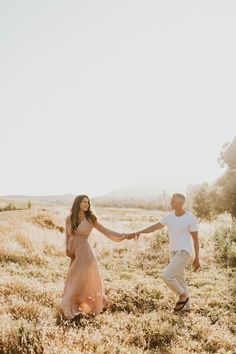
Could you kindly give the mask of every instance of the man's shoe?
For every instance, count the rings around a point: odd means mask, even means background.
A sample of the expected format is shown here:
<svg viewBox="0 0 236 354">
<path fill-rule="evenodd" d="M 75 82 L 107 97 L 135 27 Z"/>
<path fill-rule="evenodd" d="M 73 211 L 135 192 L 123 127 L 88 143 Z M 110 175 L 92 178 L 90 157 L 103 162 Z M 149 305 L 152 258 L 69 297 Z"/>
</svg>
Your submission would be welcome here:
<svg viewBox="0 0 236 354">
<path fill-rule="evenodd" d="M 189 300 L 189 298 L 188 298 L 184 301 L 179 301 L 177 302 L 175 307 L 174 309 L 175 311 L 179 311 L 183 309 L 184 309 L 184 308 L 187 304 Z"/>
</svg>

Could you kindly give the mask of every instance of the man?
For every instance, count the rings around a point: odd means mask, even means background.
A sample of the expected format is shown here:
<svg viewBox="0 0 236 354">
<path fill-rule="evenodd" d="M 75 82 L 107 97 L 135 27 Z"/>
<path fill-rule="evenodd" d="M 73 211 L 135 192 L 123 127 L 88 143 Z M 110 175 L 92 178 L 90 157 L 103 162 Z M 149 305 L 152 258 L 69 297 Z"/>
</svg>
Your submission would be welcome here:
<svg viewBox="0 0 236 354">
<path fill-rule="evenodd" d="M 200 268 L 199 255 L 198 227 L 196 217 L 191 213 L 183 209 L 185 201 L 185 195 L 178 193 L 172 195 L 171 206 L 174 211 L 164 216 L 158 223 L 132 234 L 132 237 L 138 238 L 143 233 L 150 233 L 161 229 L 166 225 L 168 229 L 170 240 L 170 262 L 164 271 L 163 278 L 168 287 L 179 296 L 178 300 L 174 309 L 177 311 L 183 310 L 190 310 L 189 294 L 184 275 L 184 271 L 189 261 L 193 260 L 193 268 L 195 272 Z"/>
</svg>

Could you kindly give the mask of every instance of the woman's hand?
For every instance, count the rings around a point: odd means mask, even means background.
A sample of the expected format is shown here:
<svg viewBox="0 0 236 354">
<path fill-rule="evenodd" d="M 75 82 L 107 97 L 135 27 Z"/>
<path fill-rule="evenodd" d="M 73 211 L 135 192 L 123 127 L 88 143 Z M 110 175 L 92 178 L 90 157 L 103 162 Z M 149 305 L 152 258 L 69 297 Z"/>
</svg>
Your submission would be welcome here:
<svg viewBox="0 0 236 354">
<path fill-rule="evenodd" d="M 70 250 L 66 249 L 66 255 L 71 258 L 73 257 L 73 254 L 68 251 Z"/>
</svg>

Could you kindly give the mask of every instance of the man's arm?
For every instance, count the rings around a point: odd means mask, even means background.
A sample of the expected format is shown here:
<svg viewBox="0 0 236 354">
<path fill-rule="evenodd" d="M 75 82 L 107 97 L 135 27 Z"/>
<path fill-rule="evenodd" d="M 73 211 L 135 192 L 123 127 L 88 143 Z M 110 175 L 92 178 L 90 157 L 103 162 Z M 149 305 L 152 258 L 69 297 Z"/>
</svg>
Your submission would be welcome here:
<svg viewBox="0 0 236 354">
<path fill-rule="evenodd" d="M 161 223 L 159 222 L 157 223 L 152 225 L 144 229 L 137 232 L 137 233 L 141 234 L 142 233 L 150 233 L 155 231 L 158 230 L 162 229 L 165 226 Z"/>
<path fill-rule="evenodd" d="M 195 272 L 196 271 L 200 268 L 199 253 L 199 244 L 198 235 L 198 231 L 192 231 L 194 232 L 190 232 L 193 239 L 194 248 L 195 254 L 195 258 L 193 262 L 193 266 Z"/>
<path fill-rule="evenodd" d="M 137 240 L 139 238 L 140 234 L 145 233 L 150 233 L 155 231 L 158 230 L 162 229 L 165 225 L 161 224 L 163 223 L 158 222 L 158 223 L 152 225 L 144 229 L 140 230 L 139 231 L 128 234 L 127 237 L 129 239 L 135 238 Z"/>
</svg>

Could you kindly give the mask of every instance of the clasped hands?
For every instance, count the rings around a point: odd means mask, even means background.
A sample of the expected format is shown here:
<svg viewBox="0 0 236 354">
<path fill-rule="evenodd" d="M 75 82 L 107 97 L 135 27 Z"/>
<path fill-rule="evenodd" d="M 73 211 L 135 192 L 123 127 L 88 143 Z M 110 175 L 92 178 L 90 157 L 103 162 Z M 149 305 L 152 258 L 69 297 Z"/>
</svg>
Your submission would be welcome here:
<svg viewBox="0 0 236 354">
<path fill-rule="evenodd" d="M 125 239 L 129 239 L 127 240 L 133 239 L 138 240 L 139 237 L 141 233 L 139 232 L 132 232 L 134 233 L 129 233 L 125 234 Z"/>
</svg>

